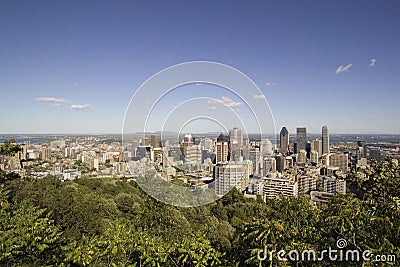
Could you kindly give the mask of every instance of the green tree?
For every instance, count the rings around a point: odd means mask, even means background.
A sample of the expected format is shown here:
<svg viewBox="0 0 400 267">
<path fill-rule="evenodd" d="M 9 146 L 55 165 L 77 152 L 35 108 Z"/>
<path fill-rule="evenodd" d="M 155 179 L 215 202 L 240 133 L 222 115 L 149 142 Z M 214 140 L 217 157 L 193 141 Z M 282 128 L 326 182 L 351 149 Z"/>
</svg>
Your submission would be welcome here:
<svg viewBox="0 0 400 267">
<path fill-rule="evenodd" d="M 16 144 L 16 140 L 14 139 L 8 139 L 10 140 L 6 140 L 3 144 L 0 144 L 0 165 L 4 164 L 6 167 L 8 163 L 6 159 L 13 156 L 17 153 L 22 150 L 20 145 Z M 7 173 L 3 171 L 0 166 L 0 182 L 3 183 L 7 180 L 11 180 L 14 179 L 19 178 L 19 175 L 14 173 Z"/>
<path fill-rule="evenodd" d="M 57 253 L 54 253 L 61 247 L 59 242 L 61 234 L 60 230 L 49 217 L 44 210 L 24 203 L 18 204 L 10 204 L 7 200 L 7 195 L 2 186 L 0 197 L 2 198 L 0 202 L 2 203 L 0 213 L 0 265 L 5 266 L 20 266 L 24 265 L 33 266 L 41 266 L 55 264 L 58 262 Z"/>
<path fill-rule="evenodd" d="M 10 140 L 6 140 L 3 144 L 0 144 L 0 155 L 7 156 L 14 156 L 17 152 L 21 151 L 21 146 L 17 144 L 15 139 L 8 139 Z"/>
</svg>

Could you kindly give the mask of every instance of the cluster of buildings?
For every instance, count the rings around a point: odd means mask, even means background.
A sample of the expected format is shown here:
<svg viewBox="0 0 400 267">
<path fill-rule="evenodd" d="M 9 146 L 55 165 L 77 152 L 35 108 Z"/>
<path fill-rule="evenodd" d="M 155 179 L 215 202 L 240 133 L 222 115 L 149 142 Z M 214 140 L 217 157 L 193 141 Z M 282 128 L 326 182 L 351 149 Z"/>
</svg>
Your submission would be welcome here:
<svg viewBox="0 0 400 267">
<path fill-rule="evenodd" d="M 363 141 L 353 142 L 331 143 L 328 128 L 323 125 L 320 135 L 307 135 L 306 127 L 297 127 L 295 134 L 290 134 L 286 127 L 282 127 L 278 139 L 272 143 L 269 139 L 246 135 L 241 128 L 233 128 L 226 135 L 222 134 L 216 137 L 211 135 L 195 136 L 187 134 L 178 138 L 162 138 L 159 134 L 143 135 L 134 137 L 123 144 L 116 139 L 89 136 L 83 137 L 65 137 L 64 139 L 32 144 L 28 142 L 21 144 L 22 150 L 12 157 L 3 157 L 0 161 L 0 169 L 16 172 L 23 176 L 43 177 L 53 174 L 63 180 L 71 180 L 82 177 L 127 177 L 136 178 L 151 170 L 156 172 L 167 181 L 180 180 L 192 188 L 213 189 L 217 195 L 223 195 L 235 187 L 250 197 L 261 196 L 264 200 L 278 198 L 282 196 L 297 196 L 301 194 L 307 195 L 314 203 L 324 203 L 336 194 L 346 194 L 346 174 L 350 169 L 362 171 L 368 164 L 370 158 L 380 158 L 386 153 L 399 154 L 399 148 L 378 145 L 368 146 Z"/>
<path fill-rule="evenodd" d="M 65 140 L 56 140 L 48 142 L 32 143 L 28 141 L 21 144 L 21 151 L 12 157 L 5 157 L 0 165 L 0 169 L 3 169 L 17 173 L 22 176 L 43 177 L 50 175 L 58 176 L 62 180 L 73 180 L 82 176 L 93 177 L 102 177 L 129 176 L 129 172 L 123 158 L 122 147 L 120 142 L 103 142 L 108 139 L 101 140 L 94 137 L 76 138 L 66 137 Z"/>
<path fill-rule="evenodd" d="M 190 134 L 186 134 L 178 143 L 172 144 L 170 140 L 160 141 L 158 135 L 152 135 L 139 140 L 135 140 L 124 148 L 124 158 L 127 162 L 132 174 L 137 176 L 142 175 L 148 170 L 148 166 L 157 170 L 165 180 L 180 179 L 192 186 L 214 188 L 216 195 L 223 195 L 235 187 L 251 197 L 259 195 L 265 199 L 283 196 L 297 196 L 301 194 L 306 194 L 315 202 L 327 202 L 334 194 L 346 194 L 346 182 L 344 178 L 349 169 L 350 154 L 337 151 L 330 151 L 330 146 L 328 128 L 323 126 L 320 138 L 308 140 L 306 128 L 302 127 L 297 128 L 295 139 L 292 143 L 288 129 L 284 126 L 280 132 L 279 143 L 275 145 L 268 139 L 250 138 L 244 135 L 242 129 L 236 128 L 231 129 L 228 135 L 221 134 L 216 138 L 204 137 L 194 137 Z"/>
</svg>

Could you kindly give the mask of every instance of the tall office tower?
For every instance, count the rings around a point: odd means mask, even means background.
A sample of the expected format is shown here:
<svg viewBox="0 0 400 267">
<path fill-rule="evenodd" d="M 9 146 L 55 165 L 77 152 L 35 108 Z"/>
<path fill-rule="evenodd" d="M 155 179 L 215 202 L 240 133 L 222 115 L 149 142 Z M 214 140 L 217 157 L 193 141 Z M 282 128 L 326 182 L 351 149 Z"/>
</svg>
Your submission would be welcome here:
<svg viewBox="0 0 400 267">
<path fill-rule="evenodd" d="M 228 142 L 217 142 L 216 145 L 216 163 L 225 162 L 229 161 L 228 160 Z"/>
<path fill-rule="evenodd" d="M 284 155 L 287 154 L 288 154 L 289 140 L 289 133 L 286 127 L 282 127 L 282 128 L 280 132 L 280 153 Z"/>
<path fill-rule="evenodd" d="M 311 150 L 312 150 L 312 146 L 311 142 L 307 141 L 306 146 L 306 155 L 308 159 L 310 158 Z"/>
<path fill-rule="evenodd" d="M 268 139 L 262 139 L 260 142 L 260 151 L 262 155 L 272 155 L 273 151 L 273 146 L 272 142 Z"/>
<path fill-rule="evenodd" d="M 235 128 L 231 129 L 229 135 L 230 141 L 232 144 L 235 140 L 236 141 L 238 146 L 241 147 L 243 146 L 243 136 L 242 129 Z"/>
<path fill-rule="evenodd" d="M 150 136 L 150 145 L 154 148 L 159 147 L 158 136 L 159 135 L 153 134 L 151 135 Z"/>
<path fill-rule="evenodd" d="M 239 160 L 241 156 L 241 149 L 243 145 L 243 138 L 241 129 L 235 128 L 233 128 L 229 133 L 229 142 L 230 156 L 230 160 L 233 161 L 239 161 Z"/>
<path fill-rule="evenodd" d="M 317 139 L 315 140 L 313 140 L 311 144 L 311 150 L 314 151 L 318 152 L 318 156 L 321 156 L 322 154 L 322 141 Z"/>
<path fill-rule="evenodd" d="M 329 144 L 329 135 L 327 126 L 323 126 L 322 129 L 322 154 L 328 154 L 330 153 Z"/>
<path fill-rule="evenodd" d="M 230 144 L 230 160 L 233 161 L 240 161 L 241 155 L 241 149 L 237 143 L 236 144 L 236 140 L 235 142 Z"/>
<path fill-rule="evenodd" d="M 297 144 L 295 153 L 297 153 L 302 150 L 306 150 L 307 139 L 306 134 L 306 128 L 304 127 L 298 127 L 297 130 L 296 140 L 296 144 Z"/>
</svg>

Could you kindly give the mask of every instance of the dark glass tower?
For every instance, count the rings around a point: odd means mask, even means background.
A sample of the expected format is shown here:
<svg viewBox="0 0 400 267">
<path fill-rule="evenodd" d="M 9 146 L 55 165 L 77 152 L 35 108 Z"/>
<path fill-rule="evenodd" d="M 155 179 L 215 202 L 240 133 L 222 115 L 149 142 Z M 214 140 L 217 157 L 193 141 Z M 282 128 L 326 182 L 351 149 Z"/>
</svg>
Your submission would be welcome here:
<svg viewBox="0 0 400 267">
<path fill-rule="evenodd" d="M 329 144 L 329 135 L 327 126 L 323 126 L 322 129 L 322 154 L 328 154 L 330 153 Z"/>
<path fill-rule="evenodd" d="M 304 150 L 306 151 L 307 140 L 306 133 L 306 128 L 304 127 L 298 127 L 297 130 L 296 141 L 297 145 L 295 153 L 299 153 L 300 150 Z"/>
<path fill-rule="evenodd" d="M 284 155 L 288 154 L 289 140 L 289 133 L 286 127 L 282 127 L 281 131 L 280 132 L 280 153 Z"/>
</svg>

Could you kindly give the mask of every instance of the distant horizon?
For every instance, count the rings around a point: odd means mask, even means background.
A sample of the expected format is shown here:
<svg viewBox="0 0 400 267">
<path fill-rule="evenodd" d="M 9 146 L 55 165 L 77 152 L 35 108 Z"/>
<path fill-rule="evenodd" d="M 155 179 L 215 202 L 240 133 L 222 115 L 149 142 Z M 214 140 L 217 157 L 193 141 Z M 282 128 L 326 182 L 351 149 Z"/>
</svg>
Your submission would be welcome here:
<svg viewBox="0 0 400 267">
<path fill-rule="evenodd" d="M 0 133 L 0 137 L 3 136 L 12 136 L 33 135 L 66 136 L 70 135 L 73 136 L 94 135 L 92 136 L 101 135 L 118 135 L 122 136 L 122 133 Z M 329 135 L 391 135 L 400 136 L 400 133 L 329 133 Z M 194 134 L 218 134 L 222 132 L 187 132 L 193 135 Z M 139 132 L 135 133 L 130 133 L 126 135 L 136 135 L 147 134 L 145 135 L 153 134 L 157 134 L 157 132 L 152 132 L 142 133 Z M 321 133 L 312 133 L 307 132 L 307 135 L 321 135 Z M 269 133 L 263 134 L 266 135 L 275 135 L 279 136 L 279 132 L 275 133 L 277 134 Z M 248 133 L 248 135 L 258 135 L 261 133 Z M 290 136 L 295 136 L 297 132 L 289 133 Z M 187 133 L 185 132 L 180 134 L 183 135 Z"/>
</svg>

